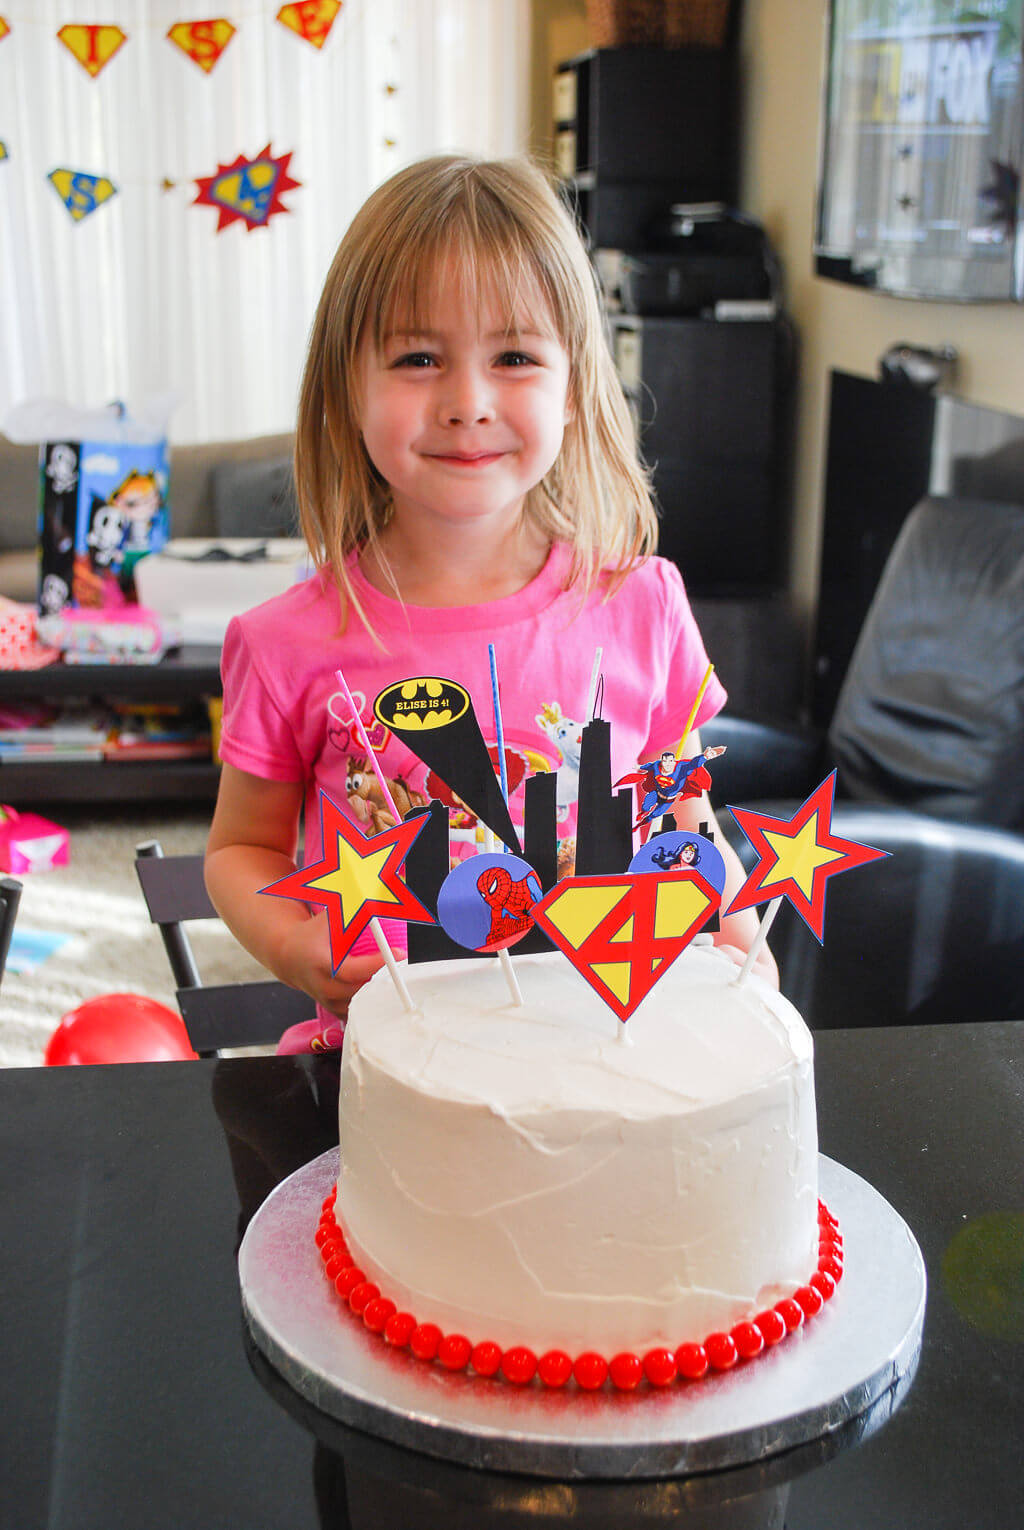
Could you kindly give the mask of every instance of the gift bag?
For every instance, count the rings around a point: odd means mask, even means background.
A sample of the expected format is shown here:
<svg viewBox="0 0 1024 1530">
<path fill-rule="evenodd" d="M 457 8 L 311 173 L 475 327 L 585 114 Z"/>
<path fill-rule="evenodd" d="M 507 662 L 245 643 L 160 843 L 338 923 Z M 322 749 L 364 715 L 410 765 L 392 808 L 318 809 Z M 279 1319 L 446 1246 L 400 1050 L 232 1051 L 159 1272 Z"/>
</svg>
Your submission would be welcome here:
<svg viewBox="0 0 1024 1530">
<path fill-rule="evenodd" d="M 134 570 L 140 558 L 163 547 L 169 535 L 168 487 L 169 467 L 166 421 L 170 407 L 149 406 L 144 417 L 132 418 L 120 402 L 100 411 L 84 411 L 50 400 L 39 400 L 17 407 L 4 424 L 11 439 L 40 441 L 39 537 L 40 545 L 39 611 L 43 616 L 54 615 L 67 606 L 111 610 L 136 601 Z"/>
</svg>

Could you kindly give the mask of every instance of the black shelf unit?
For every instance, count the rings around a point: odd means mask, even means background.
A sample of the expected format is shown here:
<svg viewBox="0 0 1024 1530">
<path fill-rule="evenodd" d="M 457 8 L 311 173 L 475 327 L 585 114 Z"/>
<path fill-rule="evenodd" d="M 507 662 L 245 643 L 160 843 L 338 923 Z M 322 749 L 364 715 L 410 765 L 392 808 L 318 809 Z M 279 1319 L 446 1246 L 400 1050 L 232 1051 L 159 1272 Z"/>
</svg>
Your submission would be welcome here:
<svg viewBox="0 0 1024 1530">
<path fill-rule="evenodd" d="M 635 250 L 645 247 L 644 232 L 651 220 L 675 202 L 735 201 L 737 178 L 735 58 L 731 51 L 702 48 L 631 47 L 591 50 L 557 66 L 554 84 L 555 164 L 572 196 L 592 248 Z"/>
<path fill-rule="evenodd" d="M 131 760 L 39 761 L 27 764 L 9 760 L 0 763 L 0 800 L 19 808 L 52 803 L 130 803 L 155 800 L 213 802 L 221 772 L 214 760 L 169 759 L 154 761 Z M 219 646 L 185 646 L 155 665 L 73 665 L 58 663 L 35 671 L 0 671 L 0 703 L 26 701 L 65 701 L 71 698 L 97 698 L 140 703 L 193 701 L 221 696 Z"/>
</svg>

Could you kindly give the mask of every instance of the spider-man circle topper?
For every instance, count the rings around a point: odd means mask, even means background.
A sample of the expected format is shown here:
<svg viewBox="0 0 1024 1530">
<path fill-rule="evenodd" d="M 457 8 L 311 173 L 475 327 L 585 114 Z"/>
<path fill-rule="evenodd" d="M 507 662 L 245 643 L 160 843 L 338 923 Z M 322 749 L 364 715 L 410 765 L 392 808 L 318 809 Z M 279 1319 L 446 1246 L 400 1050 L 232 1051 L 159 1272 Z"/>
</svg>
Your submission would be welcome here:
<svg viewBox="0 0 1024 1530">
<path fill-rule="evenodd" d="M 453 941 L 467 949 L 482 953 L 497 951 L 513 945 L 526 936 L 533 924 L 531 909 L 542 893 L 538 875 L 527 862 L 516 855 L 501 853 L 483 853 L 469 857 L 454 868 L 442 883 L 437 902 L 438 922 Z"/>
</svg>

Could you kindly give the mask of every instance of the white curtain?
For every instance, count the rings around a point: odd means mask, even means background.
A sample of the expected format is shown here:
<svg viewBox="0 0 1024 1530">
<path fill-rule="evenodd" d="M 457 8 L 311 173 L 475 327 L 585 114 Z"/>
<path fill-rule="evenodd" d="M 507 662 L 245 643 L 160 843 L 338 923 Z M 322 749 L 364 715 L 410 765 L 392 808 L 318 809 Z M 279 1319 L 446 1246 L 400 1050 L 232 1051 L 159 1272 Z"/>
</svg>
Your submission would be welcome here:
<svg viewBox="0 0 1024 1530">
<path fill-rule="evenodd" d="M 178 394 L 169 435 L 181 444 L 291 429 L 307 333 L 326 270 L 345 225 L 372 187 L 409 161 L 447 149 L 498 157 L 523 152 L 528 139 L 529 0 L 346 0 L 320 51 L 275 19 L 282 0 L 221 0 L 215 5 L 178 0 L 0 0 L 9 31 L 0 46 L 0 261 L 0 426 L 10 406 L 45 395 L 88 409 L 122 398 L 128 405 L 169 390 Z M 302 185 L 280 196 L 288 212 L 251 231 L 239 220 L 217 233 L 217 209 L 195 204 L 197 180 L 269 146 L 275 158 L 291 153 L 288 174 Z M 221 16 L 238 29 L 209 75 L 166 38 L 172 24 Z M 117 24 L 129 38 L 94 79 L 55 36 L 62 25 Z M 117 193 L 76 223 L 47 177 L 56 168 L 109 177 Z"/>
</svg>

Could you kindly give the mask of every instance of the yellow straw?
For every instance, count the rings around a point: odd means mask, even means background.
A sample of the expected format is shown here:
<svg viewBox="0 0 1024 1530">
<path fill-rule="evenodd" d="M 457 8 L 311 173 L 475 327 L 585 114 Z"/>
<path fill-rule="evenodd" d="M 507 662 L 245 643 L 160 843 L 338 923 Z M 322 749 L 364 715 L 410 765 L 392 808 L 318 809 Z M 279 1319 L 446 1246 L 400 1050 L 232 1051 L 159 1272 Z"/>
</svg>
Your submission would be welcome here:
<svg viewBox="0 0 1024 1530">
<path fill-rule="evenodd" d="M 692 728 L 702 700 L 714 670 L 714 666 L 710 662 L 692 707 L 687 723 L 675 752 L 676 760 L 682 759 L 683 751 Z"/>
</svg>

